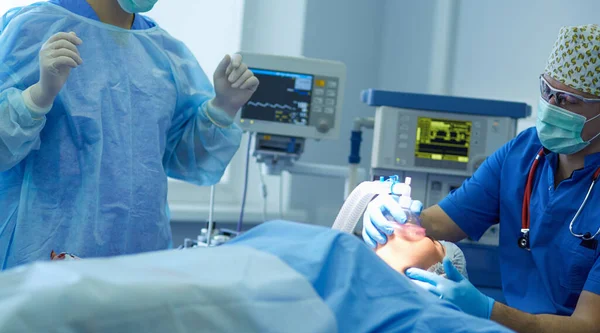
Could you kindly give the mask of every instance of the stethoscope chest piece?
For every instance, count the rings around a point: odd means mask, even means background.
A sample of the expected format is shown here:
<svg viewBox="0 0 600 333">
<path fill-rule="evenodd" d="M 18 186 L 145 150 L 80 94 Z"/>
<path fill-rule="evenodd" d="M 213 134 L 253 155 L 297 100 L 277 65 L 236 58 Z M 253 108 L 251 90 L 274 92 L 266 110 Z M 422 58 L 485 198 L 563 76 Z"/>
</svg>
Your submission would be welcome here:
<svg viewBox="0 0 600 333">
<path fill-rule="evenodd" d="M 521 232 L 521 237 L 518 238 L 518 246 L 522 249 L 530 250 L 529 237 L 529 230 L 527 229 L 522 229 Z"/>
</svg>

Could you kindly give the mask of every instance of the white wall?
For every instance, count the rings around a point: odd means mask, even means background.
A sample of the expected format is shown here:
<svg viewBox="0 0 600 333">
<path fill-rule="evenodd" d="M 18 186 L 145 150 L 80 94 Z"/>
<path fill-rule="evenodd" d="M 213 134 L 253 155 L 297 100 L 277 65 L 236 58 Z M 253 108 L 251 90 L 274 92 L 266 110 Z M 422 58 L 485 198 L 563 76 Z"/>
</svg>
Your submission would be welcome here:
<svg viewBox="0 0 600 333">
<path fill-rule="evenodd" d="M 335 60 L 345 63 L 347 67 L 347 76 L 340 138 L 334 141 L 308 142 L 302 162 L 347 165 L 350 148 L 350 132 L 354 118 L 373 116 L 375 111 L 360 102 L 360 91 L 378 85 L 381 39 L 381 21 L 384 14 L 383 2 L 370 0 L 307 0 L 303 49 L 303 56 Z M 330 226 L 343 202 L 344 181 L 336 179 L 325 179 L 308 176 L 292 176 L 291 203 L 294 207 L 308 212 L 308 222 Z M 368 168 L 370 159 L 371 131 L 367 130 L 363 138 L 361 167 Z"/>
<path fill-rule="evenodd" d="M 543 71 L 547 59 L 561 26 L 599 23 L 600 1 L 594 0 L 575 0 L 571 1 L 551 0 L 536 0 L 524 1 L 514 0 L 492 1 L 463 0 L 454 2 L 459 6 L 452 91 L 456 95 L 519 101 L 525 102 L 533 106 L 533 115 L 529 120 L 520 122 L 519 130 L 535 125 L 535 117 L 539 92 L 538 77 Z"/>
<path fill-rule="evenodd" d="M 434 34 L 433 16 L 435 9 L 435 1 L 405 1 L 385 0 L 384 5 L 384 14 L 382 18 L 382 28 L 381 47 L 378 53 L 379 59 L 379 88 L 386 90 L 412 92 L 427 92 L 430 84 L 430 65 L 433 59 L 431 51 Z"/>
<path fill-rule="evenodd" d="M 304 24 L 306 13 L 306 0 L 245 0 L 244 19 L 242 37 L 242 47 L 243 51 L 292 56 L 301 56 L 302 50 L 304 39 Z"/>
<path fill-rule="evenodd" d="M 218 64 L 225 54 L 237 52 L 240 48 L 244 0 L 221 0 L 217 1 L 201 0 L 162 0 L 157 2 L 153 10 L 144 14 L 156 20 L 159 25 L 175 37 L 183 41 L 191 50 L 211 80 L 212 75 Z"/>
</svg>

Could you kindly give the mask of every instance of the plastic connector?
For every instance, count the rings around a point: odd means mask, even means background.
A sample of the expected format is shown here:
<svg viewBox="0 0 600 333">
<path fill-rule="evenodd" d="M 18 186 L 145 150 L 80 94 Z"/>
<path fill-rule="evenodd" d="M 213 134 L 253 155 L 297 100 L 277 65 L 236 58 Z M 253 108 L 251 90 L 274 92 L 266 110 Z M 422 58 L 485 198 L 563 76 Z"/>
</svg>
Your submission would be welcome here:
<svg viewBox="0 0 600 333">
<path fill-rule="evenodd" d="M 399 202 L 402 208 L 406 210 L 409 209 L 412 202 L 411 192 L 411 179 L 410 177 L 406 177 L 404 183 L 399 188 L 399 192 L 396 194 L 400 195 Z"/>
</svg>

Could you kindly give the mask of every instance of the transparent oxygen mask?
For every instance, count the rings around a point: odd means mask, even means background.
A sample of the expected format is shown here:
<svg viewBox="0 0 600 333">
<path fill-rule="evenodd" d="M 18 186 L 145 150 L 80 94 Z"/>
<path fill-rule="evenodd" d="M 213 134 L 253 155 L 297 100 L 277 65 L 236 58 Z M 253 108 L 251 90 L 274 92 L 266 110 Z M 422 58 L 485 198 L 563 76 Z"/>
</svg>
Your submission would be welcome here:
<svg viewBox="0 0 600 333">
<path fill-rule="evenodd" d="M 413 241 L 418 241 L 426 237 L 426 233 L 425 228 L 421 227 L 420 220 L 413 212 L 405 212 L 407 215 L 407 221 L 403 224 L 401 224 L 396 221 L 392 219 L 394 231 L 394 235 Z M 409 217 L 410 214 L 413 217 Z"/>
<path fill-rule="evenodd" d="M 413 212 L 410 208 L 412 203 L 411 192 L 411 178 L 406 176 L 404 183 L 398 183 L 397 179 L 393 179 L 397 182 L 391 186 L 390 191 L 391 194 L 395 195 L 406 216 L 407 220 L 402 224 L 397 221 L 390 215 L 386 216 L 389 220 L 393 222 L 394 232 L 395 235 L 412 241 L 417 241 L 426 237 L 425 229 L 421 226 L 421 221 L 418 215 Z"/>
</svg>

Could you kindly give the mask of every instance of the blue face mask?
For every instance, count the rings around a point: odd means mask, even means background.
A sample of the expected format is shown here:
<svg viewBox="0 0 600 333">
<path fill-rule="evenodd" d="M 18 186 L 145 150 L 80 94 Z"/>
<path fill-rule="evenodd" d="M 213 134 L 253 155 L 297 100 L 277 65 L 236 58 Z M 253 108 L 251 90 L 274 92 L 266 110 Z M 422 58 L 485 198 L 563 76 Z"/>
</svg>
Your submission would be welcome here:
<svg viewBox="0 0 600 333">
<path fill-rule="evenodd" d="M 151 10 L 154 6 L 158 0 L 118 0 L 118 2 L 124 11 L 132 14 L 137 13 L 147 12 Z"/>
<path fill-rule="evenodd" d="M 542 98 L 539 100 L 536 127 L 539 139 L 545 148 L 555 153 L 568 155 L 576 153 L 582 150 L 600 135 L 599 133 L 588 141 L 584 141 L 581 136 L 584 125 L 600 116 L 600 114 L 588 120 L 583 116 L 566 110 L 555 105 L 550 104 Z"/>
</svg>

